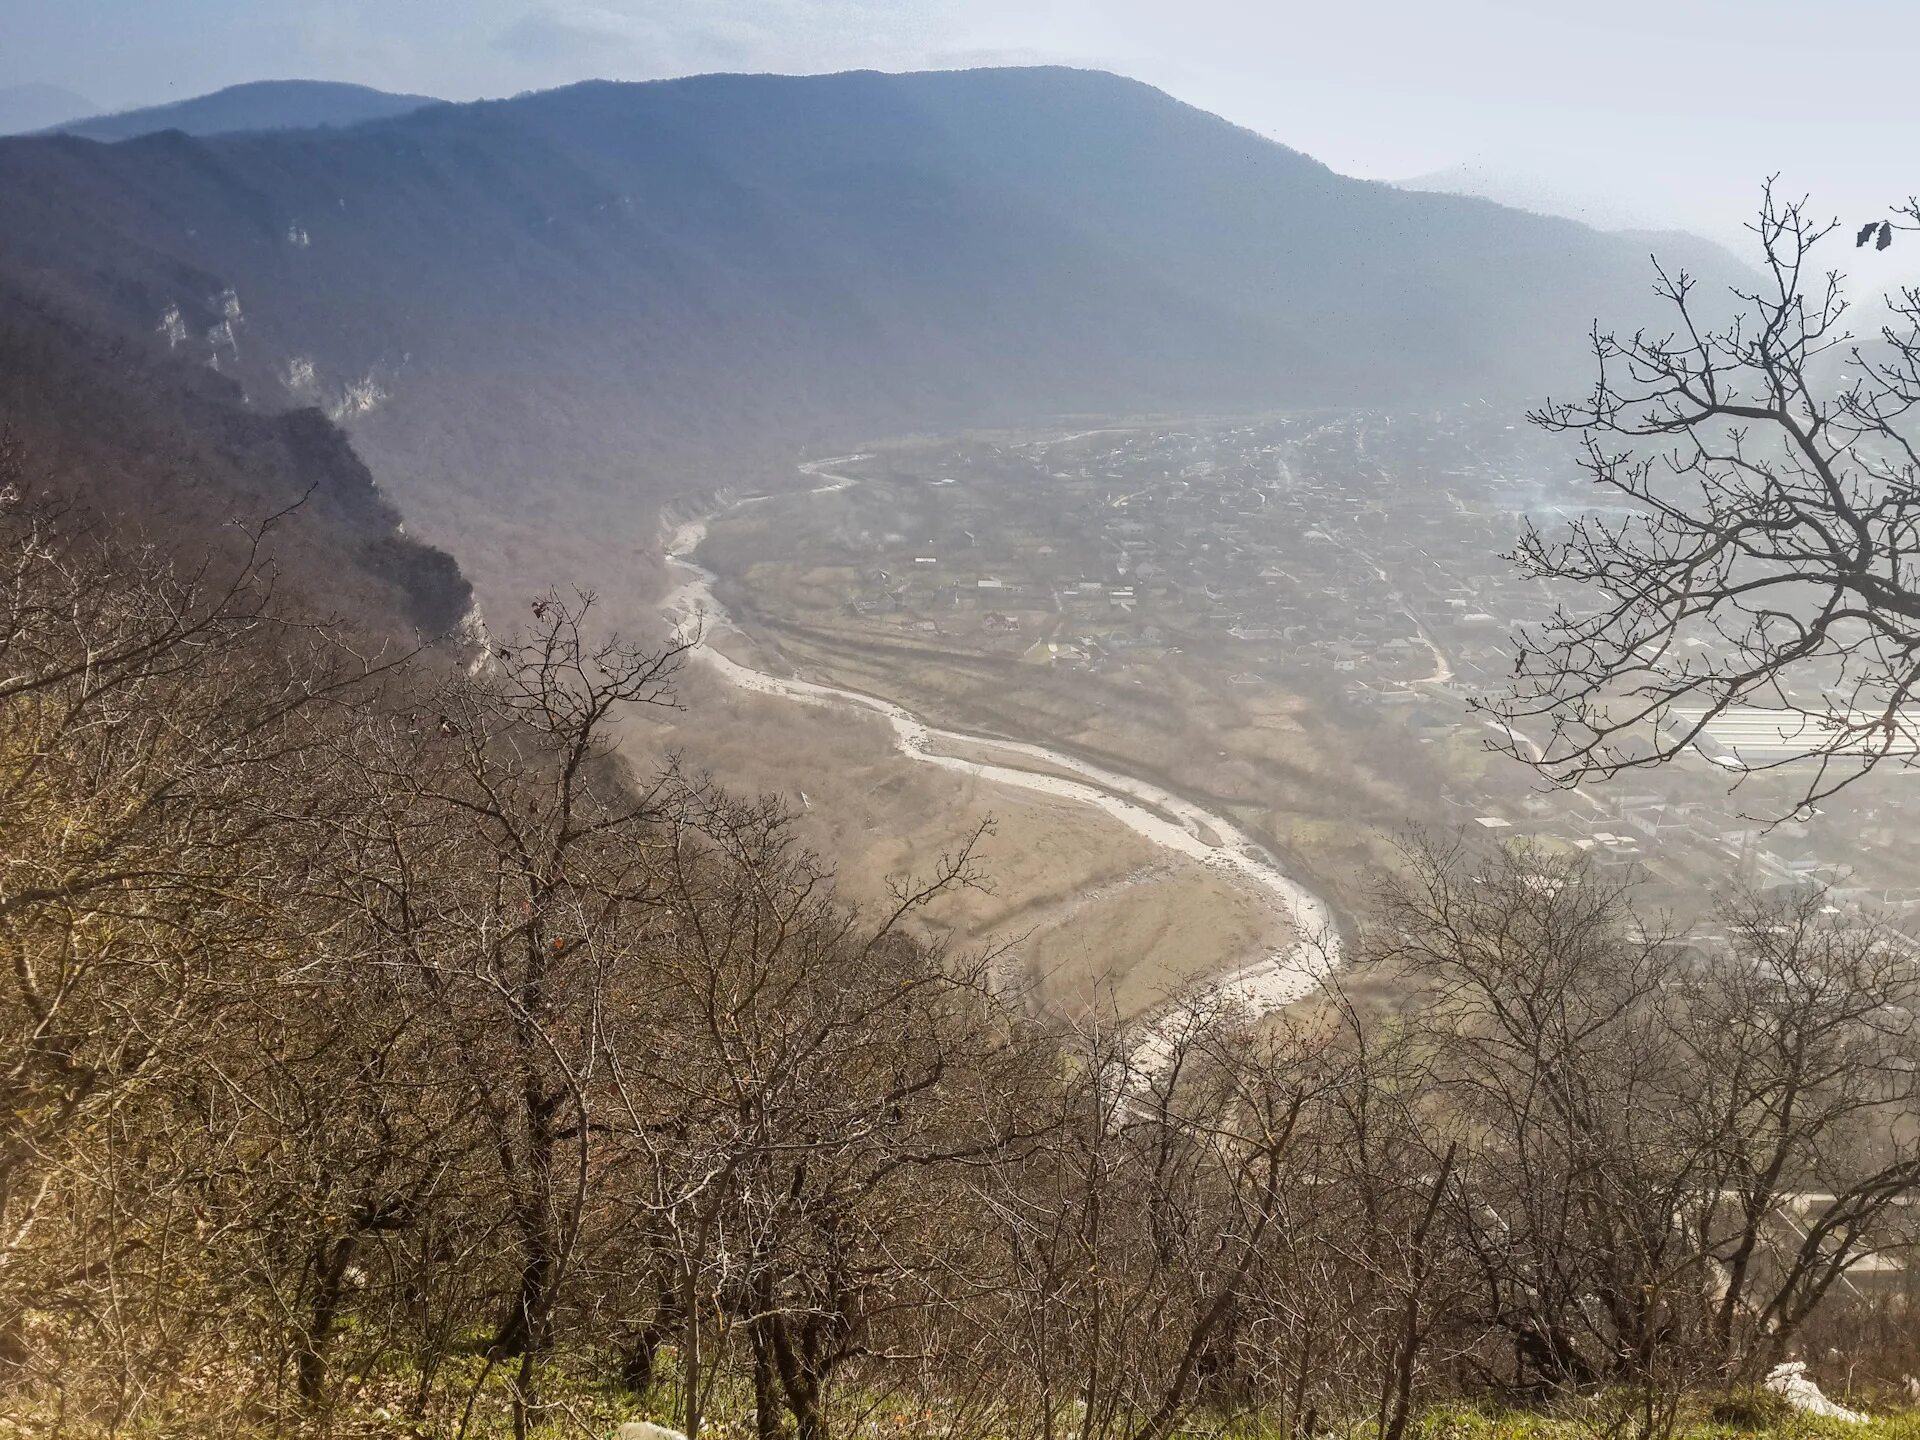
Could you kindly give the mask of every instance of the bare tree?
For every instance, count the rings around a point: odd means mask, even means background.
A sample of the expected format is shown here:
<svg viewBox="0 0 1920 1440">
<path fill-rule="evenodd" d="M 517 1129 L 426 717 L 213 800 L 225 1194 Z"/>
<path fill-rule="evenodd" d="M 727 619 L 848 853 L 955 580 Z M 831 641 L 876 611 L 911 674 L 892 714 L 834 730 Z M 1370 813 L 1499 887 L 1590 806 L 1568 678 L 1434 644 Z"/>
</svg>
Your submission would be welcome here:
<svg viewBox="0 0 1920 1440">
<path fill-rule="evenodd" d="M 1525 573 L 1561 587 L 1563 603 L 1544 624 L 1522 634 L 1511 692 L 1481 704 L 1508 729 L 1507 749 L 1563 785 L 1671 759 L 1704 742 L 1713 720 L 1738 706 L 1775 710 L 1793 754 L 1718 758 L 1735 777 L 1813 761 L 1795 783 L 1799 805 L 1811 805 L 1886 760 L 1911 761 L 1920 731 L 1906 712 L 1920 675 L 1920 463 L 1909 421 L 1920 396 L 1920 290 L 1893 295 L 1877 335 L 1855 339 L 1839 273 L 1819 267 L 1819 251 L 1836 227 L 1767 187 L 1754 230 L 1764 257 L 1758 285 L 1725 298 L 1701 295 L 1691 276 L 1657 267 L 1656 293 L 1672 306 L 1673 330 L 1622 335 L 1596 328 L 1591 342 L 1598 376 L 1587 399 L 1548 402 L 1528 418 L 1548 431 L 1578 435 L 1584 472 L 1613 504 L 1552 535 L 1529 526 L 1515 557 Z"/>
<path fill-rule="evenodd" d="M 1629 909 L 1630 889 L 1576 862 L 1527 851 L 1413 847 L 1372 944 L 1423 988 L 1415 1033 L 1425 1054 L 1426 1143 L 1456 1134 L 1454 1181 L 1415 1233 L 1465 1267 L 1445 1305 L 1468 1353 L 1496 1384 L 1554 1391 L 1611 1389 L 1631 1405 L 1616 1418 L 1646 1434 L 1661 1430 L 1686 1385 L 1753 1378 L 1790 1348 L 1820 1307 L 1866 1262 L 1906 1252 L 1911 1238 L 1900 1212 L 1920 1190 L 1920 1163 L 1908 1125 L 1917 1091 L 1911 1016 L 1920 981 L 1910 940 L 1884 925 L 1838 914 L 1818 895 L 1786 904 L 1736 895 L 1724 905 L 1732 940 L 1691 942 L 1646 925 Z M 1483 1337 L 1504 1335 L 1511 1359 Z"/>
<path fill-rule="evenodd" d="M 1891 1222 L 1920 1190 L 1920 1151 L 1904 1125 L 1920 1096 L 1920 1063 L 1910 1024 L 1920 985 L 1910 937 L 1871 919 L 1833 914 L 1823 893 L 1783 903 L 1737 896 L 1726 908 L 1736 943 L 1725 953 L 1714 952 L 1690 980 L 1672 1039 L 1690 1058 L 1689 1121 L 1713 1157 L 1697 1212 L 1698 1243 L 1719 1276 L 1710 1327 L 1721 1361 L 1732 1376 L 1749 1378 L 1782 1357 L 1823 1301 L 1866 1261 L 1908 1254 L 1906 1229 Z"/>
<path fill-rule="evenodd" d="M 587 1215 L 597 1130 L 591 1108 L 607 1055 L 605 1007 L 629 970 L 644 964 L 644 922 L 656 883 L 644 836 L 657 816 L 657 786 L 636 783 L 613 754 L 612 726 L 627 707 L 671 704 L 669 683 L 682 648 L 647 649 L 588 634 L 591 597 L 536 599 L 526 638 L 501 646 L 481 672 L 452 679 L 389 726 L 386 752 L 369 756 L 388 841 L 378 886 L 401 948 L 395 962 L 412 967 L 441 1012 L 452 1064 L 488 1134 L 516 1251 L 516 1271 L 489 1350 L 494 1359 L 518 1361 L 514 1392 L 516 1432 L 529 1424 L 537 1365 L 550 1346 L 555 1318 Z"/>
<path fill-rule="evenodd" d="M 1296 1167 L 1309 1170 L 1332 1082 L 1320 1027 L 1299 1025 L 1259 1026 L 1214 996 L 1202 995 L 1162 1016 L 1146 1060 L 1139 1030 L 1086 1019 L 1065 1049 L 1066 1082 L 1052 1098 L 1061 1120 L 1049 1144 L 994 1170 L 982 1198 L 994 1220 L 1006 1278 L 997 1302 L 1001 1369 L 1018 1388 L 1023 1424 L 1047 1440 L 1164 1440 L 1204 1404 L 1244 1405 L 1253 1391 L 1239 1381 L 1264 1347 L 1269 1290 L 1288 1224 L 1304 1212 Z"/>
<path fill-rule="evenodd" d="M 834 901 L 818 863 L 795 845 L 783 806 L 732 801 L 703 785 L 678 787 L 661 821 L 657 848 L 662 912 L 641 1021 L 648 1043 L 618 1048 L 611 1079 L 641 1200 L 631 1233 L 650 1235 L 671 1266 L 679 1331 L 680 1423 L 696 1435 L 731 1336 L 748 1341 L 761 1433 L 776 1433 L 782 1408 L 807 1440 L 829 1434 L 829 1387 L 846 1366 L 879 1362 L 931 1299 L 930 1284 L 957 1232 L 949 1173 L 1020 1143 L 1030 1126 L 1019 1110 L 1026 1027 L 987 986 L 993 955 L 956 955 L 908 936 L 902 927 L 935 899 L 978 878 L 971 841 L 948 855 L 926 876 L 896 886 L 893 906 L 871 927 Z"/>
<path fill-rule="evenodd" d="M 1607 1422 L 1651 1436 L 1671 1422 L 1680 1381 L 1748 1377 L 1796 1343 L 1873 1260 L 1906 1252 L 1919 1180 L 1912 942 L 1804 902 L 1730 901 L 1726 947 L 1683 947 L 1635 920 L 1627 885 L 1527 848 L 1414 850 L 1378 915 L 1368 952 L 1414 982 L 1381 1016 L 1337 996 L 1260 1020 L 1202 993 L 1139 1025 L 1039 1014 L 994 961 L 941 938 L 928 906 L 982 878 L 969 840 L 870 915 L 846 907 L 778 801 L 738 799 L 672 769 L 636 778 L 611 744 L 623 708 L 664 703 L 675 655 L 591 639 L 586 600 L 540 599 L 528 634 L 475 667 L 359 655 L 349 633 L 284 615 L 262 565 L 189 567 L 4 500 L 0 526 L 0 1383 L 121 1426 L 166 1427 L 186 1376 L 214 1426 L 247 1410 L 304 1431 L 398 1393 L 422 1430 L 539 1425 L 563 1372 L 619 1380 L 697 1432 L 752 1405 L 760 1440 L 868 1434 L 877 1408 L 939 1439 L 1155 1440 L 1260 1414 L 1295 1436 L 1362 1425 L 1403 1440 L 1433 1390 L 1604 1393 Z"/>
<path fill-rule="evenodd" d="M 38 1316 L 51 1334 L 88 1334 L 100 1353 L 119 1355 L 120 1404 L 133 1404 L 143 1379 L 137 1351 L 171 1345 L 186 1299 L 171 1281 L 181 1235 L 217 1228 L 207 1178 L 229 1131 L 222 1063 L 255 991 L 303 962 L 302 945 L 280 902 L 306 851 L 301 830 L 325 801 L 308 760 L 318 744 L 308 719 L 357 691 L 379 667 L 354 655 L 339 635 L 294 623 L 274 606 L 270 571 L 254 552 L 188 566 L 22 501 L 16 489 L 0 485 L 0 564 L 0 940 L 0 1348 L 29 1363 L 28 1318 Z"/>
<path fill-rule="evenodd" d="M 1558 1389 L 1648 1382 L 1685 1337 L 1705 1284 L 1703 1257 L 1687 1241 L 1683 1221 L 1710 1182 L 1714 1137 L 1689 1135 L 1679 1123 L 1678 1098 L 1694 1080 L 1666 1036 L 1668 949 L 1661 935 L 1633 935 L 1623 885 L 1603 882 L 1581 865 L 1524 849 L 1480 854 L 1457 847 L 1415 847 L 1384 908 L 1381 958 L 1398 963 L 1430 996 L 1418 1023 L 1434 1053 L 1430 1082 L 1446 1113 L 1462 1127 L 1462 1142 L 1441 1204 L 1479 1285 L 1466 1322 L 1499 1331 L 1512 1346 L 1513 1384 Z"/>
</svg>

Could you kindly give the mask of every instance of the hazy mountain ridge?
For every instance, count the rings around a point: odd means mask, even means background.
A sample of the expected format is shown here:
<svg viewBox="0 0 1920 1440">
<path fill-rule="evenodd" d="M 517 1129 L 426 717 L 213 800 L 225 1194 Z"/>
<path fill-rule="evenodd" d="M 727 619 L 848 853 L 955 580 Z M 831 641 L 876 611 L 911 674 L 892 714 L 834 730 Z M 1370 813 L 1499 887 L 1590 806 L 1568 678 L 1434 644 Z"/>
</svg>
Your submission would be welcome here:
<svg viewBox="0 0 1920 1440">
<path fill-rule="evenodd" d="M 1467 161 L 1394 182 L 1397 188 L 1415 192 L 1452 194 L 1480 198 L 1517 210 L 1572 219 L 1595 228 L 1610 231 L 1657 230 L 1652 216 L 1557 180 Z"/>
<path fill-rule="evenodd" d="M 433 97 L 385 92 L 365 86 L 329 81 L 285 80 L 248 82 L 180 101 L 69 120 L 47 126 L 49 132 L 112 143 L 169 129 L 200 137 L 241 132 L 345 126 L 398 116 L 426 106 L 443 103 Z"/>
<path fill-rule="evenodd" d="M 1738 271 L 1744 264 L 1722 244 L 1694 232 L 1660 224 L 1652 217 L 1554 184 L 1465 163 L 1394 182 L 1396 188 L 1411 192 L 1475 198 L 1528 214 L 1569 219 L 1658 254 L 1664 263 L 1703 273 L 1716 274 Z"/>
<path fill-rule="evenodd" d="M 642 84 L 591 83 L 506 101 L 435 106 L 354 128 L 194 139 L 172 132 L 105 147 L 63 137 L 0 143 L 0 268 L 111 306 L 124 324 L 239 378 L 259 404 L 317 404 L 343 419 L 423 530 L 499 561 L 542 555 L 558 530 L 633 556 L 645 503 L 751 473 L 805 450 L 891 432 L 1104 413 L 1534 395 L 1553 376 L 1579 373 L 1581 340 L 1595 314 L 1625 314 L 1647 292 L 1644 248 L 1567 222 L 1340 177 L 1319 163 L 1136 83 L 1094 72 L 1037 69 L 827 77 L 717 76 Z"/>
<path fill-rule="evenodd" d="M 0 86 L 0 136 L 42 130 L 89 114 L 98 108 L 91 100 L 65 87 L 42 83 Z"/>
</svg>

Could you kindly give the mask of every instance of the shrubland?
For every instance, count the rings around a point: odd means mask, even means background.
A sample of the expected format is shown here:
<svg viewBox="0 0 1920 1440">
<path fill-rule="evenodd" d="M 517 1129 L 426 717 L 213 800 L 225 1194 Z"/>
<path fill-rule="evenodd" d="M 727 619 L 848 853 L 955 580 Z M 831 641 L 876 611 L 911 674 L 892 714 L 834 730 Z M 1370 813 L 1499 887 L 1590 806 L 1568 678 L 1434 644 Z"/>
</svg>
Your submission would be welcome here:
<svg viewBox="0 0 1920 1440">
<path fill-rule="evenodd" d="M 1906 1261 L 1915 1186 L 1913 964 L 1904 936 L 1807 899 L 1728 898 L 1721 941 L 1689 941 L 1633 914 L 1631 887 L 1563 858 L 1410 841 L 1354 961 L 1395 982 L 1259 1018 L 1203 992 L 1174 996 L 1144 1024 L 1048 1013 L 990 953 L 931 943 L 909 921 L 940 895 L 985 881 L 969 838 L 875 909 L 848 907 L 781 807 L 671 767 L 640 774 L 610 743 L 622 712 L 672 704 L 676 653 L 601 635 L 588 596 L 542 595 L 518 637 L 449 656 L 314 618 L 280 590 L 261 533 L 195 561 L 36 499 L 16 454 L 0 511 L 0 1396 L 29 1433 L 602 1434 L 620 1416 L 650 1415 L 693 1434 L 1139 1440 L 1206 1434 L 1694 1433 L 1771 1413 L 1739 1401 L 1780 1360 L 1804 1354 L 1828 1383 L 1862 1391 L 1899 1382 L 1913 1346 Z"/>
</svg>

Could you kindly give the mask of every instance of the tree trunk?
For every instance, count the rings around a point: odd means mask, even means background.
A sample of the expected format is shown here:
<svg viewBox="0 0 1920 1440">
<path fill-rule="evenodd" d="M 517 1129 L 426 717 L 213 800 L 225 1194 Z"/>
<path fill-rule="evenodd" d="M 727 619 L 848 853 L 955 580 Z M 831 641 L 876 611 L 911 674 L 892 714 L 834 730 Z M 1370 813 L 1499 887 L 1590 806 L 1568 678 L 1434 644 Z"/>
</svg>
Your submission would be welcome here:
<svg viewBox="0 0 1920 1440">
<path fill-rule="evenodd" d="M 819 1379 L 804 1362 L 792 1340 L 786 1320 L 779 1316 L 768 1316 L 765 1321 L 773 1354 L 788 1408 L 795 1421 L 796 1440 L 830 1440 L 828 1422 L 821 1406 L 821 1388 Z"/>
<path fill-rule="evenodd" d="M 522 1090 L 527 1132 L 525 1187 L 514 1208 L 522 1249 L 522 1265 L 517 1291 L 501 1323 L 490 1352 L 499 1358 L 537 1357 L 544 1348 L 550 1329 L 559 1265 L 560 1245 L 554 1231 L 552 1207 L 555 1151 L 554 1117 L 560 1100 L 529 1077 Z"/>
<path fill-rule="evenodd" d="M 767 1318 L 763 1316 L 755 1320 L 752 1329 L 756 1440 L 779 1440 L 783 1428 L 780 1420 L 781 1398 Z"/>
<path fill-rule="evenodd" d="M 689 1440 L 698 1440 L 701 1425 L 700 1390 L 703 1363 L 699 1307 L 695 1272 L 690 1265 L 685 1275 L 680 1310 L 683 1331 L 681 1351 L 681 1386 L 683 1395 L 680 1418 L 682 1427 Z M 703 1222 L 700 1253 L 704 1254 L 705 1226 Z"/>
<path fill-rule="evenodd" d="M 355 1237 L 343 1236 L 330 1243 L 322 1242 L 316 1246 L 315 1266 L 317 1281 L 305 1334 L 295 1357 L 297 1389 L 300 1400 L 308 1406 L 317 1406 L 323 1401 L 326 1386 L 327 1346 L 336 1325 L 345 1289 L 345 1280 L 356 1246 Z"/>
<path fill-rule="evenodd" d="M 636 1333 L 621 1358 L 620 1381 L 623 1388 L 636 1397 L 643 1397 L 651 1391 L 655 1378 L 659 1348 L 666 1338 L 666 1327 L 661 1318 L 657 1317 Z"/>
<path fill-rule="evenodd" d="M 1413 1381 L 1422 1339 L 1421 1308 L 1430 1267 L 1429 1236 L 1456 1158 L 1456 1145 L 1449 1144 L 1412 1239 L 1408 1291 L 1393 1363 L 1389 1405 L 1383 1408 L 1381 1440 L 1402 1440 L 1411 1416 Z"/>
<path fill-rule="evenodd" d="M 521 1219 L 523 1262 L 516 1293 L 503 1317 L 490 1351 L 496 1358 L 516 1358 L 537 1353 L 544 1345 L 555 1265 L 554 1248 L 543 1220 L 523 1215 Z"/>
</svg>

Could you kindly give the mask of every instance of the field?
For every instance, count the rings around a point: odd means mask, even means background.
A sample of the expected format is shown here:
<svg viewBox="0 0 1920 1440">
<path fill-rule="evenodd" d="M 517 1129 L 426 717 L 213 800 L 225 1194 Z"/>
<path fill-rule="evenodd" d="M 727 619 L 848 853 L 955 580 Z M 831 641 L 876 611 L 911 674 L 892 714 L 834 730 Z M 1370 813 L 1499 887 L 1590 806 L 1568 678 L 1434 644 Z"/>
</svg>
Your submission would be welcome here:
<svg viewBox="0 0 1920 1440">
<path fill-rule="evenodd" d="M 889 883 L 923 872 L 985 825 L 978 848 L 985 884 L 940 902 L 920 924 L 929 937 L 1003 953 L 1002 973 L 1035 987 L 1043 1001 L 1071 1009 L 1108 1002 L 1125 1014 L 1139 1014 L 1183 981 L 1237 968 L 1288 941 L 1286 919 L 1259 903 L 1247 888 L 1181 857 L 1170 857 L 1092 807 L 983 781 L 965 780 L 903 756 L 881 720 L 842 708 L 816 707 L 741 693 L 695 664 L 681 683 L 685 709 L 662 723 L 651 717 L 631 730 L 636 755 L 678 754 L 686 769 L 723 776 L 735 791 L 781 795 L 798 813 L 801 834 L 820 855 L 831 857 L 842 898 L 877 912 L 889 903 Z M 748 659 L 751 647 L 735 637 L 723 643 Z"/>
</svg>

